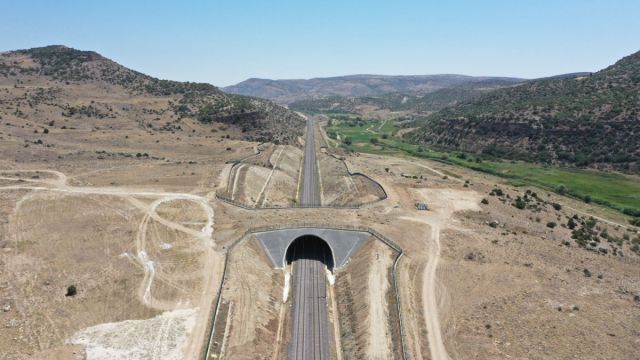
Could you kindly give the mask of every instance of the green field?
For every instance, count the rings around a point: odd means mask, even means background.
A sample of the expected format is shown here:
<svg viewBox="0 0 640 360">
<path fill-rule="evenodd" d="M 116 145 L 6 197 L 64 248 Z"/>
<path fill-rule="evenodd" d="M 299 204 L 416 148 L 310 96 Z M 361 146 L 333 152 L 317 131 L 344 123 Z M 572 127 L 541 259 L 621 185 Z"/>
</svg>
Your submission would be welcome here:
<svg viewBox="0 0 640 360">
<path fill-rule="evenodd" d="M 593 202 L 630 214 L 636 212 L 640 213 L 640 177 L 611 172 L 549 166 L 520 162 L 503 161 L 496 159 L 480 159 L 478 155 L 437 151 L 404 142 L 401 138 L 394 136 L 399 129 L 396 123 L 392 121 L 356 120 L 356 117 L 342 116 L 333 117 L 327 133 L 335 139 L 339 137 L 344 147 L 354 151 L 366 153 L 402 156 L 413 156 L 435 160 L 476 170 L 507 178 L 515 185 L 534 185 L 582 199 L 590 197 Z"/>
</svg>

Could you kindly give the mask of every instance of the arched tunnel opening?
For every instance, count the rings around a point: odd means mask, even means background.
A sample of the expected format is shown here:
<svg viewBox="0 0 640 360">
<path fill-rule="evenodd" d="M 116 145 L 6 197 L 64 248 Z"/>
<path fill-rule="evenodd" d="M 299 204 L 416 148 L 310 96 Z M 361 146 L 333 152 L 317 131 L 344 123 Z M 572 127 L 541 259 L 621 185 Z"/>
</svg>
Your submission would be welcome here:
<svg viewBox="0 0 640 360">
<path fill-rule="evenodd" d="M 297 238 L 291 243 L 287 249 L 285 257 L 286 263 L 289 264 L 302 259 L 319 261 L 325 264 L 326 267 L 331 271 L 333 271 L 334 265 L 334 260 L 333 253 L 327 242 L 317 236 L 309 235 L 305 235 Z"/>
</svg>

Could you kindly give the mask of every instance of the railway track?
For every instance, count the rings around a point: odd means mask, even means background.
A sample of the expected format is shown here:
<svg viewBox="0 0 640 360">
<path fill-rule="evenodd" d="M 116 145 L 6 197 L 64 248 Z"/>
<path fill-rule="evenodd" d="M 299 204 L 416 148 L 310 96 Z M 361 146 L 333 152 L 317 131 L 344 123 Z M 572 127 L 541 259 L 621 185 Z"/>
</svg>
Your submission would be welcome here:
<svg viewBox="0 0 640 360">
<path fill-rule="evenodd" d="M 301 238 L 299 243 L 293 250 L 293 277 L 294 295 L 292 313 L 292 334 L 288 358 L 292 360 L 317 360 L 330 359 L 329 349 L 326 286 L 326 266 L 328 254 L 325 247 L 316 239 Z M 305 206 L 320 205 L 320 196 L 318 186 L 318 175 L 316 159 L 314 134 L 312 120 L 307 118 L 307 132 L 303 170 L 304 178 L 302 191 L 301 204 Z"/>
</svg>

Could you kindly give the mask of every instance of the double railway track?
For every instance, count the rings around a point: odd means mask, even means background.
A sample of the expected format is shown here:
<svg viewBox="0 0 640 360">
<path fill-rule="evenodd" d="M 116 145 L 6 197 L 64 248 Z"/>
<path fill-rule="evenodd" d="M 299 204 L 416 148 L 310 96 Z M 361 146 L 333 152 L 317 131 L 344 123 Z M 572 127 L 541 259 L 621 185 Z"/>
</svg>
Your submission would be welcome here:
<svg viewBox="0 0 640 360">
<path fill-rule="evenodd" d="M 317 360 L 330 359 L 329 349 L 327 303 L 326 294 L 326 267 L 328 254 L 326 248 L 322 246 L 319 239 L 309 238 L 301 238 L 299 243 L 293 250 L 293 281 L 294 293 L 292 319 L 292 334 L 288 357 L 292 360 Z M 303 169 L 304 180 L 303 181 L 301 203 L 304 206 L 320 205 L 319 187 L 313 124 L 311 118 L 308 118 Z"/>
<path fill-rule="evenodd" d="M 289 359 L 312 359 L 317 360 L 330 358 L 328 351 L 327 307 L 326 290 L 326 250 L 314 241 L 300 242 L 296 249 L 294 268 L 294 293 L 292 342 L 291 342 Z"/>
</svg>

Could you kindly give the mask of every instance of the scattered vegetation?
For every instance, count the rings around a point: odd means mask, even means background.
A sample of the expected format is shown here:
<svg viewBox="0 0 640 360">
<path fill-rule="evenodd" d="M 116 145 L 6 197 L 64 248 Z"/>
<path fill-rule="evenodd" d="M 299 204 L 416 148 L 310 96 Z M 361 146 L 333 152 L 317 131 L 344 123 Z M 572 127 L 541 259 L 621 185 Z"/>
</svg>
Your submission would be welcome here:
<svg viewBox="0 0 640 360">
<path fill-rule="evenodd" d="M 472 154 L 458 151 L 454 152 L 440 151 L 409 143 L 396 135 L 401 128 L 396 121 L 367 120 L 355 115 L 343 114 L 331 114 L 332 126 L 326 129 L 328 134 L 333 139 L 341 138 L 343 146 L 352 151 L 399 156 L 413 156 L 464 167 L 509 179 L 515 185 L 532 185 L 582 200 L 588 196 L 592 203 L 606 206 L 631 216 L 640 217 L 640 199 L 637 195 L 640 191 L 640 180 L 638 176 L 611 172 L 544 165 L 515 161 L 507 161 L 480 154 Z M 374 145 L 369 140 L 374 137 L 378 138 L 378 143 Z M 345 137 L 349 137 L 350 144 L 344 142 Z"/>
<path fill-rule="evenodd" d="M 640 132 L 640 51 L 601 71 L 585 77 L 577 78 L 544 79 L 490 92 L 480 97 L 444 109 L 426 118 L 419 129 L 408 134 L 408 138 L 419 143 L 434 145 L 444 148 L 484 154 L 489 156 L 550 164 L 569 164 L 577 166 L 612 167 L 627 172 L 639 172 L 640 145 L 636 138 L 628 135 Z"/>
<path fill-rule="evenodd" d="M 160 97 L 169 97 L 169 110 L 175 114 L 177 120 L 187 117 L 197 119 L 203 123 L 222 122 L 236 126 L 242 130 L 247 140 L 258 141 L 273 141 L 277 143 L 293 142 L 302 132 L 304 123 L 300 116 L 268 100 L 226 94 L 211 84 L 162 80 L 143 74 L 120 65 L 92 51 L 82 51 L 62 46 L 49 46 L 4 53 L 5 56 L 20 55 L 29 55 L 33 60 L 33 64 L 26 66 L 0 59 L 0 74 L 7 76 L 34 75 L 47 77 L 62 84 L 48 89 L 35 90 L 27 99 L 27 105 L 32 107 L 40 103 L 62 107 L 62 115 L 66 117 L 113 118 L 117 116 L 108 105 L 101 104 L 69 105 L 60 106 L 56 100 L 56 93 L 66 86 L 71 86 L 77 83 L 96 82 L 122 87 L 134 95 L 148 95 Z M 169 123 L 162 126 L 160 130 L 175 131 L 177 125 Z M 16 108 L 14 116 L 25 117 L 20 109 Z"/>
</svg>

